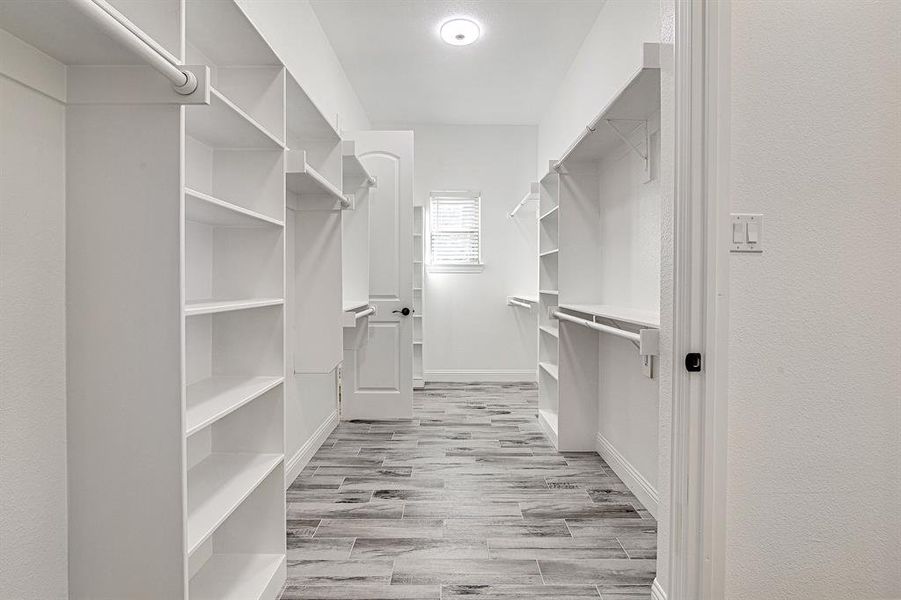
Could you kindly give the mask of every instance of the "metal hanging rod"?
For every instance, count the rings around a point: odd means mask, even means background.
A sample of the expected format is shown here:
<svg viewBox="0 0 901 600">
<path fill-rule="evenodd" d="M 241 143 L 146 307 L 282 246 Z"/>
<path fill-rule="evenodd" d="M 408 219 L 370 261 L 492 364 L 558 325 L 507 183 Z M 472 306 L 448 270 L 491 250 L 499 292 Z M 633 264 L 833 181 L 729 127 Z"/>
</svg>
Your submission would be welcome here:
<svg viewBox="0 0 901 600">
<path fill-rule="evenodd" d="M 181 69 L 161 53 L 157 44 L 123 15 L 104 0 L 70 0 L 71 4 L 91 20 L 108 35 L 135 53 L 172 83 L 176 92 L 181 95 L 189 95 L 197 91 L 198 83 L 193 72 Z"/>
<path fill-rule="evenodd" d="M 524 196 L 514 208 L 508 215 L 508 219 L 514 217 L 517 213 L 527 201 L 534 198 L 535 194 L 530 191 L 524 195 Z"/>
<path fill-rule="evenodd" d="M 509 305 L 516 306 L 528 309 L 532 309 L 532 305 L 526 302 L 524 302 L 514 298 L 508 298 L 507 303 Z"/>
<path fill-rule="evenodd" d="M 637 333 L 627 331 L 564 313 L 554 309 L 551 314 L 553 318 L 574 323 L 586 327 L 590 329 L 609 334 L 626 339 L 634 343 L 639 350 L 639 354 L 645 356 L 654 356 L 659 354 L 659 330 L 655 329 L 642 329 Z"/>
<path fill-rule="evenodd" d="M 361 318 L 366 317 L 375 313 L 376 311 L 375 307 L 369 305 L 367 309 L 354 313 L 354 321 L 358 320 Z"/>
</svg>

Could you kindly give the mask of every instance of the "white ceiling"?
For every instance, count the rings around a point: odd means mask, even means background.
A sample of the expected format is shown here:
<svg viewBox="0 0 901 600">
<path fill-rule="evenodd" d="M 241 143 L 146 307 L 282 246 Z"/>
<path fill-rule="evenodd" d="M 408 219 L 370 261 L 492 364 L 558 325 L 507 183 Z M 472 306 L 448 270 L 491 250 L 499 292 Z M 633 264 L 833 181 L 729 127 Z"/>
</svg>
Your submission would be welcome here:
<svg viewBox="0 0 901 600">
<path fill-rule="evenodd" d="M 557 85 L 561 82 L 603 4 L 601 0 L 312 0 L 312 5 L 357 94 L 373 123 L 515 124 L 536 124 L 549 103 Z M 456 47 L 444 43 L 437 34 L 441 23 L 453 16 L 468 16 L 481 24 L 482 38 L 470 46 Z"/>
</svg>

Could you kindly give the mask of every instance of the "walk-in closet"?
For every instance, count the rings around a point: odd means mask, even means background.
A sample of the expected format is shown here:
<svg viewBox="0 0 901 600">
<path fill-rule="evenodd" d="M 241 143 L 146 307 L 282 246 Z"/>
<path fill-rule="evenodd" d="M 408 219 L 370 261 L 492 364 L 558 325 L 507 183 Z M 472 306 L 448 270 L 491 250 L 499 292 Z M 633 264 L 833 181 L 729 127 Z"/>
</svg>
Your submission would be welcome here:
<svg viewBox="0 0 901 600">
<path fill-rule="evenodd" d="M 901 402 L 899 247 L 901 9 L 892 1 L 817 0 L 0 0 L 0 600 L 720 600 L 901 598 Z"/>
</svg>

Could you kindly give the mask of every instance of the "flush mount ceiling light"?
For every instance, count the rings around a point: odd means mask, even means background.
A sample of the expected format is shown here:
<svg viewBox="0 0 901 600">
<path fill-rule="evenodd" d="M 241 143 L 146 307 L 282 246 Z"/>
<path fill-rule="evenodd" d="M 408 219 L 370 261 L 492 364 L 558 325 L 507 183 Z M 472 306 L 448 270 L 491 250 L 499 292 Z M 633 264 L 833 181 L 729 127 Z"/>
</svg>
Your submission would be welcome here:
<svg viewBox="0 0 901 600">
<path fill-rule="evenodd" d="M 475 22 L 469 19 L 463 18 L 454 18 L 443 23 L 440 28 L 440 36 L 448 44 L 459 46 L 468 45 L 478 40 L 481 32 L 479 25 Z"/>
</svg>

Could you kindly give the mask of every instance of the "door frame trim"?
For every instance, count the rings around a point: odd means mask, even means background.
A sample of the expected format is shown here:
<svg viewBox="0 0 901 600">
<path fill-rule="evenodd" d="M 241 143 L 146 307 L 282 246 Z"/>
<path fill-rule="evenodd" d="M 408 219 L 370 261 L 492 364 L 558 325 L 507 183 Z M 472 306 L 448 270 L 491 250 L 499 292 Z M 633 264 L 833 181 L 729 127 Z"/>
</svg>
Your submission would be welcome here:
<svg viewBox="0 0 901 600">
<path fill-rule="evenodd" d="M 730 132 L 730 49 L 731 0 L 677 0 L 675 4 L 675 145 L 673 391 L 670 490 L 669 545 L 664 549 L 670 579 L 666 591 L 655 581 L 654 595 L 672 600 L 715 600 L 725 597 L 726 485 L 728 377 L 729 255 L 728 248 Z M 688 351 L 703 353 L 703 372 L 688 374 L 681 361 Z"/>
</svg>

